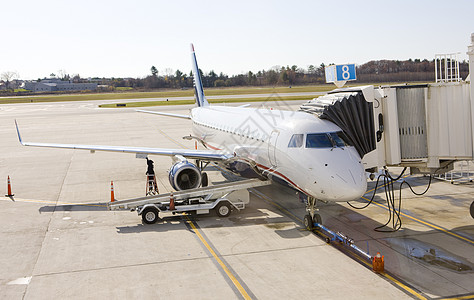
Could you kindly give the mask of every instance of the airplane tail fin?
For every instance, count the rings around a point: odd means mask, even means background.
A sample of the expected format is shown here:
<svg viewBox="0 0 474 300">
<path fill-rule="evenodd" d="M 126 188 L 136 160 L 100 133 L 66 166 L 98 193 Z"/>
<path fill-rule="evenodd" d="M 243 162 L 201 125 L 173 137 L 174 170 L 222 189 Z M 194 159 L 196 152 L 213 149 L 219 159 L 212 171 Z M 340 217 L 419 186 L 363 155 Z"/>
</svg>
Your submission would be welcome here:
<svg viewBox="0 0 474 300">
<path fill-rule="evenodd" d="M 209 106 L 209 103 L 205 97 L 202 82 L 201 75 L 198 67 L 195 53 L 193 44 L 191 44 L 191 52 L 193 77 L 195 92 L 196 102 L 199 107 L 208 106 Z"/>
</svg>

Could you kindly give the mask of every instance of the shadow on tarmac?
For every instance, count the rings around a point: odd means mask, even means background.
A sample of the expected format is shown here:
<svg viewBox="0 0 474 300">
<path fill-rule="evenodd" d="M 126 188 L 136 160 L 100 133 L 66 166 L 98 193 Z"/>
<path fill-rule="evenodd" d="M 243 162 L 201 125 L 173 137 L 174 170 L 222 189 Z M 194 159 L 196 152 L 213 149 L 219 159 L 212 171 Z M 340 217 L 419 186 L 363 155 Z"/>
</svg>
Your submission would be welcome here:
<svg viewBox="0 0 474 300">
<path fill-rule="evenodd" d="M 302 231 L 299 226 L 295 227 L 293 222 L 289 222 L 285 216 L 273 217 L 269 217 L 269 214 L 256 208 L 257 204 L 253 206 L 247 206 L 245 210 L 241 212 L 233 212 L 228 218 L 220 218 L 214 211 L 210 211 L 209 214 L 199 215 L 192 214 L 190 215 L 180 215 L 165 217 L 161 219 L 155 224 L 144 224 L 140 223 L 133 226 L 116 227 L 118 233 L 125 234 L 147 232 L 160 232 L 174 230 L 183 230 L 183 225 L 187 225 L 187 230 L 192 231 L 192 227 L 188 226 L 188 222 L 192 222 L 201 229 L 250 226 L 257 225 L 262 225 L 272 229 L 283 238 L 298 238 L 311 233 Z M 257 202 L 257 199 L 252 199 L 251 202 Z"/>
<path fill-rule="evenodd" d="M 72 204 L 62 205 L 53 205 L 43 206 L 39 208 L 39 213 L 50 213 L 60 211 L 107 211 L 107 204 L 105 203 L 98 202 L 96 203 Z"/>
</svg>

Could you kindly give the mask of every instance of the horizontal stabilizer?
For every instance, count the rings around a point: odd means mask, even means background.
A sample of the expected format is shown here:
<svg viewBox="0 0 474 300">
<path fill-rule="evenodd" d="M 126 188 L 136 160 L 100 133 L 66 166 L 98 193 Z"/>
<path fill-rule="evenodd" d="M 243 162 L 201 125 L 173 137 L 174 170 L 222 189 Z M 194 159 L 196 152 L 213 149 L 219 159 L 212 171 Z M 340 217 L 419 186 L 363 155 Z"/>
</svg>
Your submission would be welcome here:
<svg viewBox="0 0 474 300">
<path fill-rule="evenodd" d="M 167 113 L 155 111 L 139 110 L 135 110 L 138 112 L 140 112 L 154 114 L 166 116 L 178 118 L 186 119 L 190 119 L 192 118 L 188 115 L 175 114 L 171 113 Z"/>
</svg>

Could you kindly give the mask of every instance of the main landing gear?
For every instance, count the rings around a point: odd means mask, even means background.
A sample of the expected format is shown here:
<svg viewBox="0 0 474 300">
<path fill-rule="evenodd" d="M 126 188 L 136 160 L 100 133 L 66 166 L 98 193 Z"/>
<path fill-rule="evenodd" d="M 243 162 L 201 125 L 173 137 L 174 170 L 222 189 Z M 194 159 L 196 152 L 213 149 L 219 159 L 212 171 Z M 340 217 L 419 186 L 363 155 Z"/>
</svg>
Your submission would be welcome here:
<svg viewBox="0 0 474 300">
<path fill-rule="evenodd" d="M 319 210 L 316 208 L 317 204 L 317 199 L 313 197 L 309 196 L 308 197 L 306 203 L 306 212 L 309 213 L 305 215 L 304 220 L 304 225 L 307 230 L 312 231 L 314 228 L 314 223 L 322 224 L 322 220 L 320 215 L 316 213 Z"/>
</svg>

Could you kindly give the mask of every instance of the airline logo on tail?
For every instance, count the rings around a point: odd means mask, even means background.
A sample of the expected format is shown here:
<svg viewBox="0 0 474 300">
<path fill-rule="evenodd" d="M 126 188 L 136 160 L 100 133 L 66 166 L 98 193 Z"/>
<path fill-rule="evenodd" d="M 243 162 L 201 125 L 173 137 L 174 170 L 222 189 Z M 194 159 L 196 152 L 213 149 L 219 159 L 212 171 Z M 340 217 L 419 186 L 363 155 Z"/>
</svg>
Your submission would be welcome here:
<svg viewBox="0 0 474 300">
<path fill-rule="evenodd" d="M 191 44 L 191 53 L 193 73 L 193 78 L 194 86 L 195 90 L 196 102 L 199 107 L 208 106 L 209 106 L 209 104 L 204 94 L 201 76 L 200 72 L 198 67 L 193 44 Z"/>
</svg>

